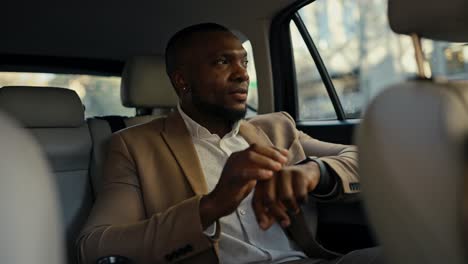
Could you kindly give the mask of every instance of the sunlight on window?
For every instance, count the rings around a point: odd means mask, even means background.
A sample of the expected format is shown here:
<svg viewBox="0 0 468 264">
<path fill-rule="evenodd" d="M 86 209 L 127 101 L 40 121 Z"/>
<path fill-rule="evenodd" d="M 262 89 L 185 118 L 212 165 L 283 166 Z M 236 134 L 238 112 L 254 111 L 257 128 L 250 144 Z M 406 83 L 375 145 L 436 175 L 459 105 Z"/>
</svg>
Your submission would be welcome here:
<svg viewBox="0 0 468 264">
<path fill-rule="evenodd" d="M 120 77 L 109 77 L 86 75 L 60 74 L 39 73 L 17 72 L 0 72 L 0 87 L 7 86 L 35 86 L 40 87 L 44 86 L 49 87 L 58 87 L 67 88 L 73 90 L 77 93 L 85 107 L 85 117 L 109 115 L 116 115 L 131 116 L 135 113 L 134 109 L 123 107 L 120 100 Z"/>
<path fill-rule="evenodd" d="M 248 96 L 247 102 L 249 106 L 250 107 L 256 110 L 258 109 L 258 100 L 257 79 L 255 65 L 252 46 L 250 41 L 246 40 L 243 44 L 244 49 L 247 51 L 248 61 L 249 61 L 247 70 L 250 78 L 250 82 Z"/>
</svg>

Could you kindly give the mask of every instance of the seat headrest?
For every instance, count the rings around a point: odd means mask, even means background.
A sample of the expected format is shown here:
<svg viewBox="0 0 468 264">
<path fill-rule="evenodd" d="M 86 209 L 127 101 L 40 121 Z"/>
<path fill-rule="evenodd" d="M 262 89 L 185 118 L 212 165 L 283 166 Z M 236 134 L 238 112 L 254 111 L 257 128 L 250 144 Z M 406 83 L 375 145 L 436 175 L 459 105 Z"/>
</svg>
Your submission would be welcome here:
<svg viewBox="0 0 468 264">
<path fill-rule="evenodd" d="M 394 32 L 402 34 L 410 34 L 414 33 L 422 37 L 437 40 L 442 40 L 456 42 L 464 42 L 468 41 L 468 18 L 467 14 L 468 6 L 468 1 L 464 0 L 448 0 L 444 1 L 426 0 L 389 0 L 388 9 L 389 22 L 391 27 Z"/>
<path fill-rule="evenodd" d="M 468 114 L 465 101 L 468 95 L 467 87 L 423 82 L 414 81 L 388 88 L 374 99 L 367 109 L 358 131 L 359 163 L 363 194 L 369 217 L 375 228 L 389 263 L 465 263 L 462 244 L 463 232 L 462 213 L 464 209 L 463 199 L 465 171 L 466 164 L 462 149 L 468 133 Z"/>
<path fill-rule="evenodd" d="M 142 108 L 162 108 L 175 107 L 178 102 L 178 98 L 166 73 L 165 66 L 165 61 L 163 56 L 138 56 L 127 61 L 122 75 L 121 90 L 121 100 L 123 105 L 127 107 Z"/>
<path fill-rule="evenodd" d="M 0 218 L 0 263 L 22 263 L 55 264 L 64 263 L 64 239 L 59 201 L 54 177 L 51 175 L 49 167 L 40 147 L 33 136 L 20 127 L 18 123 L 0 111 L 0 176 L 0 210 L 2 214 Z"/>
<path fill-rule="evenodd" d="M 83 125 L 85 121 L 84 116 L 84 107 L 79 97 L 75 91 L 63 88 L 47 87 L 8 86 L 0 88 L 0 108 L 20 122 L 23 126 L 28 128 L 69 127 L 79 127 Z"/>
</svg>

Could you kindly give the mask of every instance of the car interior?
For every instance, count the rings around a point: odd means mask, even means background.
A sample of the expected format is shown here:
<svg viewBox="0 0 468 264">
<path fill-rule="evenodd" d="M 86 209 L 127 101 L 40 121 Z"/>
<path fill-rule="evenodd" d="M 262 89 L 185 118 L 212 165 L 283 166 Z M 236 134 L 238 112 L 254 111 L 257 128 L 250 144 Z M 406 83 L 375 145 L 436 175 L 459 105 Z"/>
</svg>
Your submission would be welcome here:
<svg viewBox="0 0 468 264">
<path fill-rule="evenodd" d="M 214 22 L 228 27 L 239 37 L 248 53 L 250 82 L 247 117 L 285 110 L 296 120 L 297 128 L 317 139 L 337 143 L 358 145 L 362 195 L 348 204 L 318 203 L 318 241 L 327 248 L 342 253 L 362 248 L 382 246 L 388 263 L 466 263 L 466 199 L 467 158 L 468 76 L 468 2 L 461 0 L 434 1 L 408 0 L 349 1 L 344 0 L 172 1 L 83 1 L 74 3 L 45 1 L 9 1 L 2 4 L 0 54 L 0 176 L 1 180 L 0 263 L 78 263 L 76 239 L 101 188 L 102 169 L 110 136 L 117 131 L 165 116 L 176 108 L 178 99 L 166 74 L 164 52 L 167 41 L 178 30 L 197 23 Z"/>
</svg>

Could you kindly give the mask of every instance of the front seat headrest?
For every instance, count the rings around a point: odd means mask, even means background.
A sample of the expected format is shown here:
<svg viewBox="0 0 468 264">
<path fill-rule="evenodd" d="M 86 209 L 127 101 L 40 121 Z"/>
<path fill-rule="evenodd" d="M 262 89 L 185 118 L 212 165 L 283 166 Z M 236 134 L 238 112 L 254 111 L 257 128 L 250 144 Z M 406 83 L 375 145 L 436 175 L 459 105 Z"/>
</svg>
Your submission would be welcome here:
<svg viewBox="0 0 468 264">
<path fill-rule="evenodd" d="M 75 91 L 63 88 L 47 87 L 17 86 L 7 86 L 0 89 L 0 109 L 1 109 L 19 121 L 23 126 L 28 128 L 79 127 L 83 125 L 85 121 L 84 114 L 84 107 L 79 97 Z"/>
<path fill-rule="evenodd" d="M 127 61 L 122 75 L 121 90 L 121 100 L 123 105 L 127 107 L 140 108 L 172 108 L 176 106 L 178 102 L 178 98 L 166 73 L 164 56 L 137 56 Z"/>
<path fill-rule="evenodd" d="M 0 220 L 0 263 L 22 263 L 55 264 L 65 263 L 64 237 L 58 196 L 55 183 L 45 160 L 41 155 L 40 148 L 31 135 L 19 127 L 19 125 L 0 111 L 0 209 L 1 213 Z"/>
<path fill-rule="evenodd" d="M 419 0 L 389 0 L 388 9 L 388 13 L 390 25 L 393 31 L 397 33 L 409 35 L 414 33 L 425 38 L 437 40 L 442 40 L 454 42 L 468 42 L 468 1 L 464 0 L 437 1 Z"/>
<path fill-rule="evenodd" d="M 461 214 L 463 210 L 462 198 L 465 169 L 465 162 L 462 149 L 468 130 L 468 115 L 465 103 L 459 98 L 460 94 L 468 96 L 466 87 L 446 86 L 429 82 L 412 81 L 389 88 L 377 96 L 369 106 L 359 128 L 358 136 L 360 173 L 364 196 L 370 219 L 376 229 L 378 236 L 390 263 L 462 263 L 463 251 L 462 245 L 463 227 Z"/>
</svg>

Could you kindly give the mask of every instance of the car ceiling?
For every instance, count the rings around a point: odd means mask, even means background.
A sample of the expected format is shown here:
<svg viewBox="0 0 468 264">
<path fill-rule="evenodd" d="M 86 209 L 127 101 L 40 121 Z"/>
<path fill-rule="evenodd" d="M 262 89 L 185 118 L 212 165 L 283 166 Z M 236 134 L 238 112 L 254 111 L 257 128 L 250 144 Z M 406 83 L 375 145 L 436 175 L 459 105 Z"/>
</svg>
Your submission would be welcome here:
<svg viewBox="0 0 468 264">
<path fill-rule="evenodd" d="M 75 58 L 85 58 L 123 60 L 133 55 L 162 54 L 168 38 L 179 29 L 195 23 L 206 22 L 217 22 L 242 32 L 248 37 L 257 33 L 261 30 L 258 26 L 268 27 L 272 17 L 283 8 L 295 2 L 294 0 L 239 0 L 235 1 L 213 0 L 200 0 L 196 1 L 182 0 L 161 1 L 157 0 L 145 0 L 127 1 L 123 0 L 77 1 L 53 1 L 49 0 L 37 1 L 10 1 L 2 4 L 1 29 L 0 54 L 42 55 Z"/>
</svg>

